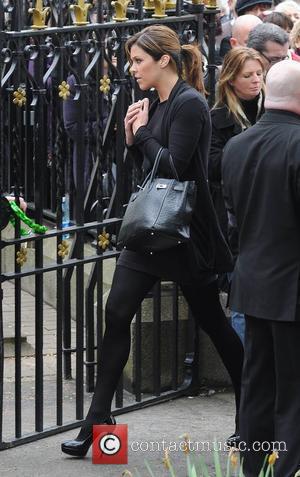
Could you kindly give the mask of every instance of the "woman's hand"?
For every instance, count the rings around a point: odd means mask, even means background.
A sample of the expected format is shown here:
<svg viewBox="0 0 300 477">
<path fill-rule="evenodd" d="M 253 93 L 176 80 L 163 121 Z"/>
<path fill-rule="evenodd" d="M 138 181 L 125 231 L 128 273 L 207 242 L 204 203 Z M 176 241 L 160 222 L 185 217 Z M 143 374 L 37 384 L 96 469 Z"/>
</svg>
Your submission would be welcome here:
<svg viewBox="0 0 300 477">
<path fill-rule="evenodd" d="M 148 119 L 149 101 L 148 99 L 144 99 L 130 105 L 128 109 L 124 120 L 126 140 L 126 144 L 130 147 L 134 141 L 134 136 L 138 128 L 148 123 Z"/>
<path fill-rule="evenodd" d="M 141 105 L 142 101 L 139 101 L 129 106 L 127 113 L 124 120 L 126 143 L 129 147 L 130 146 L 132 145 L 134 141 L 134 135 L 132 127 L 133 124 L 136 119 L 139 112 L 141 108 Z"/>
<path fill-rule="evenodd" d="M 148 124 L 149 116 L 149 100 L 148 98 L 144 98 L 141 102 L 142 103 L 139 111 L 134 122 L 133 121 L 132 130 L 134 135 L 135 135 L 138 129 L 142 126 L 144 126 Z"/>
</svg>

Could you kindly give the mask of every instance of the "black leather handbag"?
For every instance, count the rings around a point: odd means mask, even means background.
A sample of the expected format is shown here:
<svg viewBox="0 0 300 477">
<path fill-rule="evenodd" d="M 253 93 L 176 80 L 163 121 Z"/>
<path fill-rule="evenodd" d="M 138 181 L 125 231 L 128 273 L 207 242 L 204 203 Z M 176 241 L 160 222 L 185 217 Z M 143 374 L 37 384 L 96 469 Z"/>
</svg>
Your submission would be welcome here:
<svg viewBox="0 0 300 477">
<path fill-rule="evenodd" d="M 196 186 L 194 181 L 179 181 L 176 170 L 170 157 L 170 164 L 174 175 L 173 179 L 161 178 L 156 177 L 163 149 L 161 147 L 156 157 L 152 171 L 147 177 L 139 190 L 131 195 L 123 220 L 118 237 L 118 245 L 129 250 L 151 253 L 164 250 L 178 245 L 190 239 L 190 224 L 196 197 Z"/>
</svg>

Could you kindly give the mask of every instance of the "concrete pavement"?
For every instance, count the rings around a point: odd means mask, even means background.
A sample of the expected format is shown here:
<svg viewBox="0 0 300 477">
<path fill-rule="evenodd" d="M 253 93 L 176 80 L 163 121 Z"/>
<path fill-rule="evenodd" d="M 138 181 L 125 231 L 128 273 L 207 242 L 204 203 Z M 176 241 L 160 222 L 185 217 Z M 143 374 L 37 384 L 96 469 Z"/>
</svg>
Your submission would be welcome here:
<svg viewBox="0 0 300 477">
<path fill-rule="evenodd" d="M 192 398 L 187 397 L 118 416 L 117 421 L 128 425 L 128 465 L 96 465 L 92 463 L 92 454 L 91 449 L 85 459 L 80 459 L 69 457 L 60 452 L 60 443 L 77 435 L 77 430 L 69 431 L 32 443 L 0 452 L 1 466 L 0 475 L 7 477 L 71 477 L 78 476 L 121 477 L 123 472 L 127 469 L 131 471 L 134 477 L 145 477 L 150 476 L 143 461 L 148 460 L 155 477 L 166 477 L 170 475 L 169 471 L 165 468 L 162 462 L 164 454 L 163 449 L 171 445 L 172 450 L 170 455 L 177 477 L 186 477 L 186 458 L 182 450 L 175 450 L 175 442 L 179 448 L 184 439 L 181 435 L 187 433 L 192 444 L 203 456 L 211 471 L 210 475 L 214 477 L 213 466 L 213 443 L 216 438 L 217 446 L 223 448 L 224 442 L 234 429 L 234 409 L 232 393 L 217 393 L 210 396 L 199 396 Z M 220 454 L 224 470 L 228 453 L 222 450 Z"/>
<path fill-rule="evenodd" d="M 60 443 L 77 435 L 77 430 L 70 431 L 0 452 L 0 477 L 69 477 L 80 476 L 121 477 L 126 468 L 131 471 L 134 477 L 145 477 L 150 476 L 143 461 L 148 460 L 155 477 L 163 477 L 171 475 L 163 465 L 164 449 L 170 446 L 173 450 L 176 444 L 178 448 L 184 440 L 182 436 L 187 433 L 194 447 L 199 449 L 211 469 L 213 465 L 213 441 L 217 440 L 217 445 L 222 448 L 226 439 L 234 430 L 234 398 L 231 392 L 215 393 L 211 391 L 193 398 L 186 397 L 121 415 L 117 417 L 117 422 L 128 424 L 129 449 L 128 454 L 128 465 L 93 465 L 90 450 L 86 458 L 81 460 L 61 454 Z M 24 341 L 22 347 L 22 433 L 34 433 L 35 373 L 35 361 L 34 350 L 35 342 L 34 297 L 22 290 L 22 334 Z M 14 398 L 15 394 L 14 383 L 15 365 L 13 343 L 10 339 L 14 337 L 14 284 L 6 282 L 4 288 L 3 314 L 6 357 L 4 367 L 4 440 L 10 441 L 14 433 Z M 44 428 L 55 426 L 56 404 L 56 356 L 55 352 L 56 330 L 56 316 L 55 309 L 44 303 Z M 75 420 L 75 407 L 76 397 L 74 380 L 64 381 L 64 422 Z M 186 477 L 186 458 L 184 452 L 172 450 L 170 456 L 178 477 Z M 85 393 L 85 408 L 89 405 L 91 394 Z M 225 463 L 228 453 L 221 450 L 220 455 Z M 131 397 L 125 395 L 125 402 Z M 71 323 L 75 332 L 75 322 Z M 211 477 L 216 474 L 211 470 Z"/>
</svg>

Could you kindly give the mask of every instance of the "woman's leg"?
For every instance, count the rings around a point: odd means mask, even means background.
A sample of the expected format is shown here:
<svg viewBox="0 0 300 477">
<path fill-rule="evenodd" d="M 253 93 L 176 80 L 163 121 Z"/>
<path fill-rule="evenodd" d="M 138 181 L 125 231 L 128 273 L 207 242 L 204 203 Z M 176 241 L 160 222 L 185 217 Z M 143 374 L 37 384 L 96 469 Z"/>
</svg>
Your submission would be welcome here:
<svg viewBox="0 0 300 477">
<path fill-rule="evenodd" d="M 91 405 L 86 418 L 86 423 L 89 424 L 100 422 L 110 414 L 111 405 L 112 399 L 124 367 L 128 359 L 130 348 L 130 328 L 131 322 L 140 304 L 148 292 L 154 285 L 157 280 L 157 277 L 150 275 L 121 266 L 117 266 L 114 276 L 112 285 L 106 306 L 105 318 L 106 326 L 100 356 L 100 367 L 95 390 Z"/>
<path fill-rule="evenodd" d="M 196 283 L 192 284 L 180 285 L 183 293 L 191 309 L 194 318 L 196 322 L 207 334 L 211 339 L 223 362 L 231 378 L 235 392 L 237 416 L 240 402 L 241 379 L 243 360 L 243 346 L 238 336 L 231 326 L 222 309 L 219 298 L 217 283 L 216 281 L 208 285 L 202 286 Z"/>
</svg>

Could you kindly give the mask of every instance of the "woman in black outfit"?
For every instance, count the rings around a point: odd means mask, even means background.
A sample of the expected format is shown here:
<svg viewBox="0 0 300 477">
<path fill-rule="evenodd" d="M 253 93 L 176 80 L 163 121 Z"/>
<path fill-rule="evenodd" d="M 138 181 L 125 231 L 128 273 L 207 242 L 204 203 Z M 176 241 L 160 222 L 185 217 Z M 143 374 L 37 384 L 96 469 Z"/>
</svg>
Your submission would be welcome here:
<svg viewBox="0 0 300 477">
<path fill-rule="evenodd" d="M 191 240 L 188 245 L 182 244 L 168 250 L 150 255 L 123 249 L 118 261 L 106 307 L 106 328 L 101 351 L 101 365 L 93 399 L 84 424 L 77 438 L 62 445 L 62 450 L 70 455 L 84 456 L 92 442 L 92 424 L 115 422 L 111 416 L 111 403 L 118 382 L 129 355 L 130 345 L 130 324 L 141 302 L 159 279 L 173 280 L 179 284 L 197 322 L 213 341 L 231 377 L 235 391 L 237 408 L 239 404 L 243 349 L 239 339 L 228 322 L 219 303 L 216 276 L 218 266 L 226 269 L 231 266 L 231 257 L 218 225 L 209 192 L 207 180 L 207 160 L 211 131 L 208 107 L 205 100 L 199 91 L 203 90 L 201 70 L 201 56 L 197 46 L 185 45 L 181 47 L 176 33 L 167 27 L 154 25 L 146 28 L 129 39 L 126 46 L 132 72 L 141 89 L 146 91 L 154 86 L 159 96 L 150 109 L 148 99 L 136 102 L 129 107 L 125 120 L 126 143 L 142 161 L 145 173 L 152 167 L 158 151 L 163 145 L 164 149 L 160 163 L 160 175 L 173 175 L 169 160 L 173 162 L 180 180 L 195 180 L 197 185 L 197 198 L 191 226 Z M 189 83 L 196 87 L 197 91 L 181 79 L 182 67 Z"/>
<path fill-rule="evenodd" d="M 227 214 L 222 192 L 221 173 L 222 151 L 229 139 L 256 123 L 264 111 L 264 65 L 259 53 L 253 49 L 245 47 L 235 47 L 226 55 L 222 68 L 218 85 L 218 100 L 211 112 L 212 128 L 212 135 L 208 166 L 208 173 L 211 193 L 215 207 L 224 236 L 227 237 Z M 231 310 L 231 319 L 232 325 L 242 341 L 244 342 L 245 324 L 244 315 Z M 238 250 L 236 238 L 229 233 L 229 239 L 233 255 L 237 254 Z M 219 283 L 222 288 L 227 281 L 226 276 L 222 275 Z"/>
<path fill-rule="evenodd" d="M 219 219 L 224 236 L 226 237 L 227 233 L 227 215 L 222 193 L 221 180 L 221 162 L 224 147 L 230 138 L 240 133 L 255 123 L 261 116 L 264 111 L 263 105 L 264 101 L 264 67 L 263 62 L 259 53 L 253 49 L 245 47 L 235 47 L 225 57 L 220 76 L 217 91 L 218 99 L 214 107 L 211 111 L 212 130 L 212 134 L 208 165 L 208 174 L 211 192 L 213 200 Z"/>
</svg>

